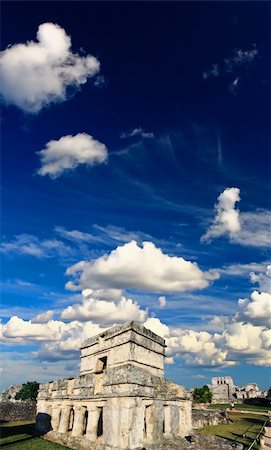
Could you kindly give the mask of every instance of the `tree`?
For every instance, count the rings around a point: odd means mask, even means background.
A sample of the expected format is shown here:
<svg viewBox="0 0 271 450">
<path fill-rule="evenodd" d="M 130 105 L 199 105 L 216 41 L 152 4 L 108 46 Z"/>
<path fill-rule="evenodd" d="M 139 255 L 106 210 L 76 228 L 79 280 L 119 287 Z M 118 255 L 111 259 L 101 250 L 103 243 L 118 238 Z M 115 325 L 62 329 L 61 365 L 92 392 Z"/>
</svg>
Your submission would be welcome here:
<svg viewBox="0 0 271 450">
<path fill-rule="evenodd" d="M 22 387 L 19 392 L 17 392 L 15 396 L 15 400 L 28 400 L 28 399 L 32 400 L 36 400 L 39 388 L 39 383 L 38 383 L 35 381 L 31 382 L 27 382 L 27 383 L 22 385 Z"/>
<path fill-rule="evenodd" d="M 193 392 L 193 401 L 196 403 L 211 403 L 212 399 L 212 393 L 207 385 L 205 385 L 201 388 L 196 387 Z"/>
<path fill-rule="evenodd" d="M 270 400 L 271 400 L 271 387 L 270 387 L 267 392 L 266 398 Z"/>
</svg>

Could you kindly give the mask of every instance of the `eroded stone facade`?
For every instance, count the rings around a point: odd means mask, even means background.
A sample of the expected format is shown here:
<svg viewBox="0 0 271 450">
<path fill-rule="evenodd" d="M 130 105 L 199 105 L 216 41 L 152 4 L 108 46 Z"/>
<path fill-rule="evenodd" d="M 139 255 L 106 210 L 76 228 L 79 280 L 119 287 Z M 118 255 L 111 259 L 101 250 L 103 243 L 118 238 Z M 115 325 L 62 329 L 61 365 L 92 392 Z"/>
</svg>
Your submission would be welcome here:
<svg viewBox="0 0 271 450">
<path fill-rule="evenodd" d="M 40 385 L 37 406 L 37 431 L 45 435 L 47 439 L 66 445 L 74 449 L 113 450 L 153 450 L 169 437 L 188 435 L 192 430 L 191 415 L 191 402 L 185 399 L 185 389 L 164 379 L 164 366 L 165 340 L 135 322 L 131 322 L 122 326 L 118 326 L 85 341 L 81 349 L 81 363 L 80 376 L 76 378 L 60 380 Z"/>
</svg>

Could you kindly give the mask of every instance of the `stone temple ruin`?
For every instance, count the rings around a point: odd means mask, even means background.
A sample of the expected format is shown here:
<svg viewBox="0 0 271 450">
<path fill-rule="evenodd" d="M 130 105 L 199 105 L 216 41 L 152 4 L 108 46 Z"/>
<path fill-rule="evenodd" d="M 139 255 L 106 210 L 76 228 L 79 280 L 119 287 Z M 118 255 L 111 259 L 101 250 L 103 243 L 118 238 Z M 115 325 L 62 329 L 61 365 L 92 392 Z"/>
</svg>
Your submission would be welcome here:
<svg viewBox="0 0 271 450">
<path fill-rule="evenodd" d="M 226 403 L 230 401 L 234 400 L 235 387 L 232 378 L 229 376 L 225 376 L 221 377 L 213 377 L 211 381 L 213 383 L 209 386 L 212 393 L 212 403 Z"/>
<path fill-rule="evenodd" d="M 239 387 L 234 385 L 233 379 L 229 376 L 224 376 L 222 377 L 215 377 L 211 379 L 212 384 L 209 387 L 213 395 L 212 398 L 212 403 L 227 403 L 231 401 L 236 402 L 254 398 L 266 397 L 266 392 L 261 392 L 257 384 L 255 383 L 250 383 L 244 386 Z"/>
<path fill-rule="evenodd" d="M 114 327 L 103 333 L 86 340 L 81 347 L 81 367 L 79 377 L 67 379 L 41 384 L 38 396 L 37 409 L 37 431 L 47 439 L 75 449 L 112 450 L 154 450 L 169 437 L 188 435 L 192 430 L 191 415 L 191 402 L 185 398 L 185 389 L 164 379 L 165 340 L 133 321 L 124 325 Z"/>
</svg>

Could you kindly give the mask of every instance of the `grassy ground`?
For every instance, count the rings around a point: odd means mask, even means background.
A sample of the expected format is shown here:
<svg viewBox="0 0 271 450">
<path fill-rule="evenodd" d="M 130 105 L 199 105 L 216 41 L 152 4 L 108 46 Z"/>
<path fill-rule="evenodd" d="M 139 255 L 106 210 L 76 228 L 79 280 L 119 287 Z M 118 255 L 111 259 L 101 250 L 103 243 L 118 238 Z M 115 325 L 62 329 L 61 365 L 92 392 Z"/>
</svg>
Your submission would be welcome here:
<svg viewBox="0 0 271 450">
<path fill-rule="evenodd" d="M 267 412 L 271 410 L 271 407 L 253 405 L 245 404 L 235 404 L 234 409 L 237 410 L 249 411 L 262 412 L 262 413 Z M 208 406 L 208 409 L 225 409 L 230 408 L 230 404 L 212 404 Z"/>
<path fill-rule="evenodd" d="M 55 444 L 35 436 L 35 422 L 8 422 L 0 424 L 0 447 L 15 450 L 62 450 L 67 448 L 57 444 Z"/>
<path fill-rule="evenodd" d="M 266 416 L 259 415 L 246 413 L 247 414 L 236 412 L 229 413 L 229 417 L 232 423 L 226 424 L 221 424 L 214 426 L 204 427 L 199 433 L 213 435 L 229 439 L 232 441 L 241 443 L 245 445 L 247 449 L 256 437 L 260 430 L 263 424 L 266 419 Z M 259 449 L 259 446 L 255 445 L 252 450 Z"/>
</svg>

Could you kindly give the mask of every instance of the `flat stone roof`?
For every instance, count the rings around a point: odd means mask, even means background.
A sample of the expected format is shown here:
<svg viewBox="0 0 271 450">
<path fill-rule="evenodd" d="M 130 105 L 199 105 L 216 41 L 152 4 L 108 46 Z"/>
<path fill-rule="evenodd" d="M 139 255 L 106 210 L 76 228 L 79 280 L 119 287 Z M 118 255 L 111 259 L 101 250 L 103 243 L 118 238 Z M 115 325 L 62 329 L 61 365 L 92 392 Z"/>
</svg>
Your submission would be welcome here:
<svg viewBox="0 0 271 450">
<path fill-rule="evenodd" d="M 99 341 L 99 338 L 102 338 L 106 340 L 131 330 L 165 347 L 166 347 L 164 339 L 143 326 L 135 321 L 131 321 L 126 323 L 122 325 L 118 325 L 111 328 L 106 331 L 85 340 L 82 344 L 81 349 L 91 346 L 95 344 Z"/>
</svg>

